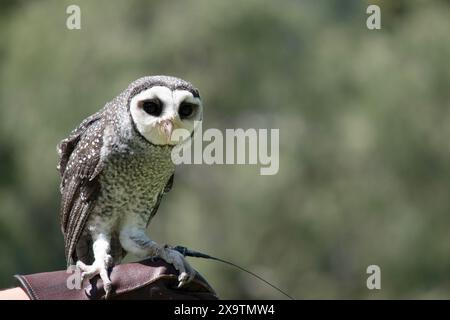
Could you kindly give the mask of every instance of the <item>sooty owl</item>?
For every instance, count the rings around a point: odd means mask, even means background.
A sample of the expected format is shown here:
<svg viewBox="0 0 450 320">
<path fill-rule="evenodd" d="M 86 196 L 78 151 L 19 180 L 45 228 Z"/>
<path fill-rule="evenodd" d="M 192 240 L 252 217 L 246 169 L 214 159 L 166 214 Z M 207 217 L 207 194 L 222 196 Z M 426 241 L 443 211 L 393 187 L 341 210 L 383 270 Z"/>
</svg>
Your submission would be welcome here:
<svg viewBox="0 0 450 320">
<path fill-rule="evenodd" d="M 171 152 L 177 143 L 171 139 L 173 130 L 180 128 L 187 129 L 192 134 L 197 123 L 201 122 L 203 110 L 198 90 L 191 84 L 181 79 L 165 76 L 152 76 L 141 78 L 131 83 L 128 88 L 97 112 L 84 120 L 71 134 L 58 145 L 59 161 L 58 169 L 61 175 L 61 226 L 65 242 L 66 257 L 68 265 L 76 264 L 81 270 L 84 281 L 100 274 L 107 296 L 111 291 L 111 283 L 107 270 L 120 262 L 128 251 L 139 257 L 159 257 L 171 264 L 179 271 L 179 285 L 189 282 L 194 276 L 195 272 L 180 253 L 152 241 L 147 234 L 147 226 L 157 211 L 162 198 L 172 187 L 174 174 L 174 165 L 171 159 Z"/>
</svg>

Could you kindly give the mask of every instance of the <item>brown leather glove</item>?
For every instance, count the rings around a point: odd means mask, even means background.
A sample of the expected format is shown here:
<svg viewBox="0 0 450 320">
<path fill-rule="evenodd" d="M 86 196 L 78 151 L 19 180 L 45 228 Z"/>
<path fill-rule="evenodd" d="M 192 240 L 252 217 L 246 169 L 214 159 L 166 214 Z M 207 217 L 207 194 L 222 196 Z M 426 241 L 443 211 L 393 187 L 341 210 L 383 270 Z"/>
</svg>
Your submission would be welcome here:
<svg viewBox="0 0 450 320">
<path fill-rule="evenodd" d="M 214 300 L 218 299 L 216 293 L 203 277 L 198 272 L 193 280 L 181 288 L 177 288 L 178 284 L 178 273 L 173 266 L 160 259 L 148 259 L 143 261 L 118 265 L 113 268 L 110 274 L 110 278 L 112 282 L 113 292 L 110 299 L 117 299 L 124 300 L 128 299 L 149 300 L 176 299 L 199 299 Z M 67 280 L 70 274 L 63 270 L 61 271 L 49 272 L 27 275 L 17 275 L 15 276 L 19 281 L 22 288 L 32 300 L 79 300 L 102 299 L 105 293 L 103 289 L 103 283 L 99 276 L 94 277 L 91 281 L 91 285 L 84 289 L 68 289 L 67 284 Z"/>
</svg>

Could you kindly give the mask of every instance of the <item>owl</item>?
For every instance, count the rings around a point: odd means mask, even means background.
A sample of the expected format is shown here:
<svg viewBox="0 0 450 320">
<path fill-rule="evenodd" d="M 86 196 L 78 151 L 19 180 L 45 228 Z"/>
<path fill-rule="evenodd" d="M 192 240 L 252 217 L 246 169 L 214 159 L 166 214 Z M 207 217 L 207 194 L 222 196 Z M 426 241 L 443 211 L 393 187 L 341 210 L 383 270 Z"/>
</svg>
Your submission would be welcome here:
<svg viewBox="0 0 450 320">
<path fill-rule="evenodd" d="M 171 159 L 171 151 L 182 142 L 172 140 L 172 134 L 175 129 L 188 130 L 192 134 L 202 120 L 203 109 L 198 90 L 190 83 L 178 78 L 166 76 L 147 76 L 134 81 L 125 90 L 96 113 L 87 118 L 65 139 L 58 144 L 61 200 L 60 220 L 65 243 L 65 252 L 68 265 L 76 264 L 82 273 L 83 283 L 97 275 L 101 277 L 107 297 L 112 291 L 108 270 L 119 263 L 128 252 L 138 257 L 158 257 L 173 265 L 179 273 L 179 287 L 188 282 L 194 277 L 195 272 L 182 255 L 169 247 L 158 244 L 149 237 L 147 228 L 151 220 L 156 213 L 163 197 L 172 187 L 175 167 Z"/>
</svg>

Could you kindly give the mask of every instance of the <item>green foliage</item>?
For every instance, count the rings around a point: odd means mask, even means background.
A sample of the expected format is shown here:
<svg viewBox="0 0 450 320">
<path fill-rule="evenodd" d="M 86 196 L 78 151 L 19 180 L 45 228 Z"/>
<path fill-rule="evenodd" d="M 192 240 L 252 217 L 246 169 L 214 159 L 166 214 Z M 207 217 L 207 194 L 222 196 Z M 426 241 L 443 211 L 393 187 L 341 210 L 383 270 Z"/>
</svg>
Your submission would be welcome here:
<svg viewBox="0 0 450 320">
<path fill-rule="evenodd" d="M 450 135 L 450 26 L 448 1 L 376 1 L 382 7 L 382 30 L 370 32 L 365 25 L 367 3 L 355 1 L 286 1 L 76 1 L 82 11 L 82 29 L 74 32 L 65 28 L 66 7 L 74 1 L 8 1 L 0 13 L 0 285 L 13 285 L 12 275 L 59 269 L 65 266 L 58 214 L 59 196 L 55 146 L 86 116 L 93 113 L 140 75 L 169 74 L 190 80 L 200 89 L 205 105 L 204 128 L 264 127 L 280 129 L 280 172 L 274 176 L 260 176 L 257 166 L 185 166 L 178 168 L 173 191 L 166 197 L 149 231 L 158 242 L 184 245 L 225 258 L 252 269 L 299 298 L 450 298 L 450 246 L 449 217 L 450 153 L 447 140 Z M 277 293 L 244 274 L 213 262 L 191 260 L 224 298 L 278 298 Z M 376 292 L 366 289 L 366 267 L 372 263 L 382 267 L 382 290 Z"/>
</svg>

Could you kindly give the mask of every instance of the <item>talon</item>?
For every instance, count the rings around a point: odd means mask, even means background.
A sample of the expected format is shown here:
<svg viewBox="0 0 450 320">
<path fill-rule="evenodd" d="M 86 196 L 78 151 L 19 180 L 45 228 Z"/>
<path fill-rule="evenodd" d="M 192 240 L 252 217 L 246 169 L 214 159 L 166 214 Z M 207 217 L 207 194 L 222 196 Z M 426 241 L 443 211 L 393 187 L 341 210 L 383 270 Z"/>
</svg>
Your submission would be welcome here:
<svg viewBox="0 0 450 320">
<path fill-rule="evenodd" d="M 189 276 L 186 272 L 182 272 L 179 276 L 178 279 L 179 283 L 179 287 L 188 282 Z"/>
<path fill-rule="evenodd" d="M 190 278 L 189 274 L 185 273 L 187 272 L 183 272 L 179 275 L 178 279 L 179 281 L 178 288 L 180 288 L 182 287 L 189 282 L 189 278 Z"/>
<path fill-rule="evenodd" d="M 110 282 L 106 284 L 104 284 L 105 295 L 104 299 L 106 300 L 110 298 L 111 297 L 112 287 Z"/>
</svg>

